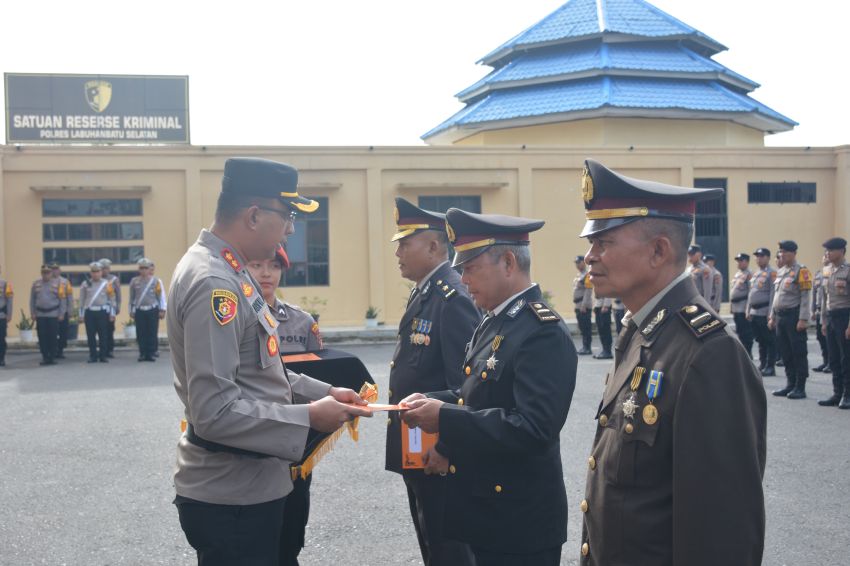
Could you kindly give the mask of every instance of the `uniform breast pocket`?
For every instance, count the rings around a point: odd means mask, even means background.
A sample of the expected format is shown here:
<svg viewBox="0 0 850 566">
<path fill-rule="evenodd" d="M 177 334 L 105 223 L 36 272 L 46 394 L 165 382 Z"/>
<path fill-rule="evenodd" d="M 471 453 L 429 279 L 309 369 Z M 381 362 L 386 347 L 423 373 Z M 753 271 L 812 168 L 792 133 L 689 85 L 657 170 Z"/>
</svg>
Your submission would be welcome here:
<svg viewBox="0 0 850 566">
<path fill-rule="evenodd" d="M 837 279 L 835 283 L 835 287 L 837 295 L 847 295 L 847 281 L 843 279 Z"/>
<path fill-rule="evenodd" d="M 625 419 L 625 423 L 608 424 L 611 430 L 605 432 L 613 437 L 609 439 L 610 448 L 604 462 L 605 475 L 608 481 L 616 485 L 638 487 L 653 485 L 666 476 L 661 468 L 668 459 L 658 454 L 656 442 L 660 421 L 650 427 L 639 418 Z"/>
<path fill-rule="evenodd" d="M 470 375 L 475 378 L 484 383 L 490 382 L 497 383 L 501 376 L 504 365 L 499 362 L 493 355 L 489 358 L 476 360 L 471 366 L 471 370 Z"/>
</svg>

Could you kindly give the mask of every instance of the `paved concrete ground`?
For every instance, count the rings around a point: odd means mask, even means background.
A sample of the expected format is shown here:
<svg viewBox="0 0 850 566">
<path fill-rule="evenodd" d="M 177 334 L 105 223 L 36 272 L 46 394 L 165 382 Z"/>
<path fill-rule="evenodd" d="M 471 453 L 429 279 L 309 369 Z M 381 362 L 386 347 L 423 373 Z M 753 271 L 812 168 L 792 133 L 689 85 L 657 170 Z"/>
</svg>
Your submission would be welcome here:
<svg viewBox="0 0 850 566">
<path fill-rule="evenodd" d="M 126 350 L 109 364 L 86 365 L 84 352 L 72 352 L 61 366 L 41 368 L 34 352 L 9 354 L 7 367 L 0 370 L 0 554 L 1 565 L 195 565 L 195 556 L 184 540 L 172 504 L 171 474 L 181 409 L 173 391 L 167 350 L 156 364 L 135 362 L 136 353 Z M 815 401 L 831 391 L 829 376 L 813 374 L 807 400 L 791 401 L 769 396 L 769 432 L 768 465 L 765 481 L 768 517 L 765 565 L 847 565 L 847 529 L 850 519 L 850 411 L 818 407 Z M 313 484 L 313 510 L 301 563 L 306 566 L 348 564 L 400 565 L 421 563 L 401 481 L 398 477 L 383 470 L 384 418 L 363 420 L 359 444 L 344 438 L 319 466 Z M 602 379 L 610 363 L 582 358 L 572 409 L 561 437 L 564 472 L 570 505 L 569 542 L 564 546 L 562 564 L 577 564 L 581 516 L 577 504 L 582 499 L 586 461 L 594 428 L 592 417 L 600 395 Z M 360 345 L 346 348 L 364 359 L 385 395 L 391 345 Z M 785 378 L 765 378 L 766 389 L 777 387 Z"/>
</svg>

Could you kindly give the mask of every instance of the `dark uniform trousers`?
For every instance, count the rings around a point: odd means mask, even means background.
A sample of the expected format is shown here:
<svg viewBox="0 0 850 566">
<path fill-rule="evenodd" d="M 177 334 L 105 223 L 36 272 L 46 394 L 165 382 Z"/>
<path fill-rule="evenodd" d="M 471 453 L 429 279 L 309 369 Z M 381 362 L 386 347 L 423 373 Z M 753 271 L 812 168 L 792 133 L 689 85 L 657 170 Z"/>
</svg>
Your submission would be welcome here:
<svg viewBox="0 0 850 566">
<path fill-rule="evenodd" d="M 850 317 L 850 309 L 837 309 L 829 312 L 830 321 L 827 327 L 828 348 L 833 385 L 835 395 L 840 396 L 850 390 L 850 340 L 846 339 L 845 333 Z"/>
<path fill-rule="evenodd" d="M 530 554 L 515 555 L 498 553 L 491 552 L 481 548 L 473 547 L 473 552 L 475 556 L 475 562 L 476 566 L 558 566 L 560 562 L 562 548 L 559 546 Z"/>
<path fill-rule="evenodd" d="M 156 349 L 159 315 L 159 310 L 156 308 L 148 310 L 143 310 L 137 309 L 134 316 L 136 324 L 137 336 L 139 351 L 141 357 L 152 357 Z"/>
<path fill-rule="evenodd" d="M 797 331 L 796 326 L 799 319 L 799 307 L 787 309 L 775 309 L 776 317 L 776 326 L 779 348 L 785 367 L 787 386 L 803 386 L 808 377 L 807 344 L 807 330 Z"/>
<path fill-rule="evenodd" d="M 58 317 L 46 317 L 41 316 L 36 317 L 37 333 L 41 355 L 44 361 L 53 362 L 57 354 L 58 340 Z"/>
<path fill-rule="evenodd" d="M 823 365 L 829 367 L 831 362 L 830 361 L 828 346 L 828 338 L 821 333 L 822 319 L 820 314 L 816 314 L 815 320 L 816 336 L 821 350 Z"/>
<path fill-rule="evenodd" d="M 595 307 L 593 310 L 595 315 L 597 330 L 603 350 L 607 352 L 611 352 L 612 344 L 611 319 L 611 310 L 609 308 L 603 312 L 602 307 Z"/>
<path fill-rule="evenodd" d="M 759 353 L 760 369 L 773 368 L 777 359 L 776 342 L 776 336 L 775 332 L 769 329 L 766 316 L 761 316 L 753 315 L 751 319 L 753 334 L 759 348 Z"/>
<path fill-rule="evenodd" d="M 107 311 L 103 310 L 98 310 L 86 309 L 84 315 L 84 319 L 87 337 L 87 343 L 89 351 L 89 359 L 96 359 L 105 360 L 108 352 L 108 345 L 107 341 L 109 326 L 109 316 Z"/>
<path fill-rule="evenodd" d="M 592 313 L 589 308 L 586 312 L 582 313 L 580 309 L 575 309 L 575 313 L 577 321 L 582 338 L 583 349 L 588 350 L 591 348 L 592 340 Z"/>
<path fill-rule="evenodd" d="M 106 354 L 112 356 L 114 349 L 114 337 L 116 325 L 116 321 L 110 321 L 107 316 L 106 323 L 107 326 L 105 334 L 105 343 L 106 347 L 105 350 Z"/>
<path fill-rule="evenodd" d="M 0 319 L 0 362 L 6 361 L 5 358 L 7 346 L 6 335 L 7 337 L 7 327 L 8 319 Z"/>
<path fill-rule="evenodd" d="M 310 486 L 313 478 L 312 474 L 303 479 L 297 478 L 293 483 L 293 489 L 286 497 L 286 505 L 284 510 L 279 547 L 279 558 L 278 565 L 283 566 L 298 566 L 298 556 L 305 545 L 305 532 L 309 517 L 310 501 Z"/>
<path fill-rule="evenodd" d="M 62 356 L 65 348 L 67 345 L 67 339 L 69 323 L 67 314 L 62 320 L 58 322 L 57 349 L 57 355 Z"/>
<path fill-rule="evenodd" d="M 752 357 L 752 349 L 754 338 L 753 326 L 749 320 L 747 320 L 745 313 L 733 313 L 733 317 L 735 326 L 735 331 L 738 337 L 751 359 Z"/>
<path fill-rule="evenodd" d="M 399 324 L 398 342 L 393 357 L 389 380 L 389 403 L 397 403 L 412 393 L 459 387 L 464 381 L 462 370 L 464 347 L 477 326 L 480 316 L 457 272 L 445 263 L 429 279 L 420 290 L 414 290 Z M 424 566 L 454 565 L 461 566 L 475 564 L 469 546 L 453 539 L 453 532 L 445 528 L 444 514 L 447 478 L 433 475 L 426 476 L 422 470 L 402 468 L 401 425 L 398 413 L 390 413 L 387 423 L 386 454 L 386 469 L 402 475 L 406 487 L 411 515 L 419 544 Z"/>
<path fill-rule="evenodd" d="M 286 497 L 254 505 L 224 505 L 205 503 L 178 496 L 174 502 L 177 506 L 181 526 L 189 543 L 197 552 L 199 566 L 277 566 L 279 538 L 283 521 Z"/>
</svg>

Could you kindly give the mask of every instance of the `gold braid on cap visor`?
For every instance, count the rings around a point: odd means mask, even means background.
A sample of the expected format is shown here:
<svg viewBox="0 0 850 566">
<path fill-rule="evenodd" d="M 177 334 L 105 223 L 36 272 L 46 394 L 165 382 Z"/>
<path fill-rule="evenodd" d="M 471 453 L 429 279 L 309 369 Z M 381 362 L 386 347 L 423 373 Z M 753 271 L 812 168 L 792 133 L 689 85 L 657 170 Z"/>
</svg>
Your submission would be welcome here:
<svg viewBox="0 0 850 566">
<path fill-rule="evenodd" d="M 284 198 L 295 199 L 301 199 L 308 200 L 308 203 L 304 203 L 295 201 L 288 204 L 296 207 L 300 212 L 311 213 L 315 211 L 319 208 L 319 202 L 303 197 L 296 192 L 281 192 L 280 196 Z"/>
</svg>

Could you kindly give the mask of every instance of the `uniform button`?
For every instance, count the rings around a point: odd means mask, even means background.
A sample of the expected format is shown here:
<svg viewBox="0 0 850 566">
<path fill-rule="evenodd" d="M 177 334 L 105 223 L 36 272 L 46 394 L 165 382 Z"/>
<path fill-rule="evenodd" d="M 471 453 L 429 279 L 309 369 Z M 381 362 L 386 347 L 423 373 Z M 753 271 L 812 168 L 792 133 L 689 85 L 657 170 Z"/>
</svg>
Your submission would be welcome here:
<svg viewBox="0 0 850 566">
<path fill-rule="evenodd" d="M 634 430 L 634 426 L 630 423 L 627 423 L 624 430 L 627 434 L 631 434 Z"/>
<path fill-rule="evenodd" d="M 443 281 L 442 280 L 438 280 L 437 283 L 437 285 L 442 285 L 443 283 Z"/>
<path fill-rule="evenodd" d="M 595 457 L 591 456 L 590 456 L 588 460 L 588 465 L 590 469 L 591 470 L 595 470 L 596 466 L 596 461 Z"/>
<path fill-rule="evenodd" d="M 585 542 L 585 543 L 582 544 L 581 549 L 581 554 L 584 556 L 588 556 L 589 552 L 589 544 Z"/>
<path fill-rule="evenodd" d="M 451 474 L 455 474 L 456 472 L 456 468 L 454 465 L 450 465 L 449 467 L 449 471 Z"/>
<path fill-rule="evenodd" d="M 464 400 L 461 398 L 460 398 L 457 403 L 459 406 L 463 406 L 464 404 Z"/>
<path fill-rule="evenodd" d="M 589 507 L 588 504 L 587 500 L 585 498 L 580 504 L 580 508 L 583 513 L 587 513 Z"/>
<path fill-rule="evenodd" d="M 599 425 L 603 427 L 607 426 L 609 420 L 607 415 L 603 414 L 599 417 Z"/>
<path fill-rule="evenodd" d="M 495 488 L 494 487 L 496 493 L 501 493 L 502 491 L 502 487 L 500 485 L 496 485 Z"/>
<path fill-rule="evenodd" d="M 466 366 L 464 371 L 466 375 L 470 375 L 471 373 L 471 368 L 470 366 Z"/>
<path fill-rule="evenodd" d="M 392 390 L 388 389 L 388 397 L 392 398 Z"/>
<path fill-rule="evenodd" d="M 393 368 L 394 366 L 394 361 L 391 361 L 389 365 L 390 365 L 390 368 Z"/>
<path fill-rule="evenodd" d="M 387 425 L 389 426 L 391 424 L 392 420 L 391 418 L 387 418 Z"/>
<path fill-rule="evenodd" d="M 485 371 L 483 371 L 481 375 L 482 380 L 486 380 L 487 376 L 487 372 Z"/>
</svg>

